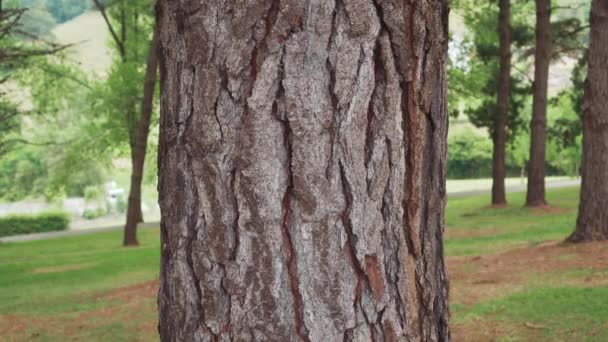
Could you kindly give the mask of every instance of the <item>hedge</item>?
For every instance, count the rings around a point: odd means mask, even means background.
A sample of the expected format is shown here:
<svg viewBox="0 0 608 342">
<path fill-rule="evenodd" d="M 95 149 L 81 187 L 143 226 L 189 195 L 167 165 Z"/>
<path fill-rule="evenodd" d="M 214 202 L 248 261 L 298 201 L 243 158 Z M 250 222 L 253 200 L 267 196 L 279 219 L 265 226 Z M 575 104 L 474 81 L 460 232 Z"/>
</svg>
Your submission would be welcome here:
<svg viewBox="0 0 608 342">
<path fill-rule="evenodd" d="M 69 225 L 70 219 L 68 214 L 64 212 L 46 212 L 44 213 L 29 215 L 13 215 L 0 217 L 0 237 L 5 236 L 25 234 L 46 232 L 66 230 Z"/>
</svg>

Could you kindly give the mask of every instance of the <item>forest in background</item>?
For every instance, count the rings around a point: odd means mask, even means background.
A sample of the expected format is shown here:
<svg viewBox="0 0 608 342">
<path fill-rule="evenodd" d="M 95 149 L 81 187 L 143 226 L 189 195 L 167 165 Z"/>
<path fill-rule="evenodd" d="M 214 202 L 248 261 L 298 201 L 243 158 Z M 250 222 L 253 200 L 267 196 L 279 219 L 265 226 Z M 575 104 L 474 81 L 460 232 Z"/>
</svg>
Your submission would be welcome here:
<svg viewBox="0 0 608 342">
<path fill-rule="evenodd" d="M 126 26 L 129 38 L 125 46 L 132 56 L 127 63 L 121 63 L 119 47 L 109 38 L 107 42 L 112 64 L 106 73 L 85 72 L 79 66 L 79 56 L 64 52 L 32 58 L 28 68 L 4 68 L 4 73 L 11 76 L 4 98 L 12 106 L 19 102 L 21 114 L 16 122 L 4 130 L 8 136 L 18 137 L 0 157 L 0 198 L 6 201 L 43 197 L 49 200 L 85 195 L 86 189 L 101 188 L 105 182 L 125 178 L 129 150 L 129 132 L 135 127 L 127 122 L 122 111 L 129 92 L 133 98 L 141 98 L 146 51 L 146 39 L 132 38 L 150 36 L 151 2 L 145 0 L 129 1 L 126 9 L 134 15 Z M 495 1 L 479 0 L 457 0 L 451 2 L 451 34 L 449 72 L 449 106 L 450 114 L 448 179 L 491 178 L 492 160 L 492 122 L 496 109 L 498 57 L 498 33 L 486 27 L 497 27 L 497 9 Z M 584 47 L 587 43 L 589 2 L 576 0 L 559 0 L 552 17 L 554 48 L 552 55 L 552 66 L 548 114 L 547 175 L 578 176 L 581 154 L 581 128 L 579 119 L 585 70 Z M 513 48 L 512 91 L 506 161 L 507 176 L 525 176 L 529 147 L 529 124 L 531 116 L 534 40 L 534 1 L 513 0 Z M 96 9 L 92 0 L 12 0 L 5 2 L 4 7 L 27 8 L 19 22 L 24 33 L 12 37 L 18 44 L 43 44 L 56 41 L 52 30 L 59 24 Z M 156 180 L 156 156 L 157 114 L 154 114 L 151 129 L 144 182 L 152 186 Z M 110 11 L 110 19 L 117 23 L 119 13 Z M 132 111 L 136 114 L 139 110 L 136 102 Z"/>
</svg>

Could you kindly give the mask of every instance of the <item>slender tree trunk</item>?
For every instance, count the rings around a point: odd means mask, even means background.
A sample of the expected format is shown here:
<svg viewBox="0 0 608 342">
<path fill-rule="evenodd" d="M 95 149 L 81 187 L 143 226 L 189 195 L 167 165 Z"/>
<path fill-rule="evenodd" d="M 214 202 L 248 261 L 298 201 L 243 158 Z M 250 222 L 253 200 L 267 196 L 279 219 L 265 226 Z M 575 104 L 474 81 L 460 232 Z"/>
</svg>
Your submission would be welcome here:
<svg viewBox="0 0 608 342">
<path fill-rule="evenodd" d="M 446 103 L 447 1 L 290 1 L 194 2 L 159 0 L 157 10 L 159 30 L 161 85 L 161 133 L 159 152 L 159 183 L 162 245 L 159 301 L 159 332 L 162 341 L 449 341 L 447 287 L 442 241 L 444 225 L 447 116 Z"/>
<path fill-rule="evenodd" d="M 510 93 L 510 80 L 511 58 L 510 43 L 511 45 L 510 20 L 510 4 L 509 0 L 499 0 L 499 8 L 500 62 L 499 81 L 497 97 L 497 106 L 498 108 L 493 135 L 493 164 L 492 205 L 502 205 L 507 204 L 505 190 L 505 165 L 506 143 L 506 134 L 508 114 L 508 108 Z"/>
<path fill-rule="evenodd" d="M 153 102 L 157 73 L 158 64 L 157 53 L 157 35 L 155 29 L 153 34 L 153 38 L 150 45 L 144 81 L 144 88 L 141 106 L 141 113 L 134 145 L 132 148 L 132 169 L 126 221 L 123 243 L 125 246 L 138 244 L 137 237 L 137 224 L 144 221 L 141 208 L 141 189 L 147 145 L 151 115 L 153 110 Z"/>
<path fill-rule="evenodd" d="M 531 131 L 530 157 L 528 171 L 528 179 L 526 203 L 527 206 L 540 206 L 546 204 L 545 195 L 545 162 L 547 106 L 548 81 L 551 46 L 550 30 L 551 0 L 536 0 L 536 37 L 535 60 L 534 92 L 533 95 L 533 109 L 530 127 Z"/>
<path fill-rule="evenodd" d="M 590 41 L 587 77 L 585 89 L 582 120 L 583 124 L 583 151 L 581 172 L 582 180 L 579 209 L 576 230 L 567 240 L 577 242 L 608 239 L 608 96 L 608 2 L 601 0 L 593 0 L 591 5 L 590 28 Z"/>
</svg>

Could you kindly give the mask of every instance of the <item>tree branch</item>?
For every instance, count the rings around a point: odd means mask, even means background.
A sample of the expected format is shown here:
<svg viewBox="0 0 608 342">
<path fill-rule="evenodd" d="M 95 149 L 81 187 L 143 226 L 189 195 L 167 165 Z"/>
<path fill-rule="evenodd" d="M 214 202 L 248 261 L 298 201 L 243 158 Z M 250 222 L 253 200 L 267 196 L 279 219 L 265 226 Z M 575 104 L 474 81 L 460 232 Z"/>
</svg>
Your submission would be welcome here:
<svg viewBox="0 0 608 342">
<path fill-rule="evenodd" d="M 124 60 L 125 55 L 125 52 L 124 43 L 118 36 L 107 15 L 105 8 L 99 1 L 100 0 L 92 0 L 96 7 L 100 12 L 107 26 L 109 31 L 119 50 L 121 56 Z"/>
</svg>

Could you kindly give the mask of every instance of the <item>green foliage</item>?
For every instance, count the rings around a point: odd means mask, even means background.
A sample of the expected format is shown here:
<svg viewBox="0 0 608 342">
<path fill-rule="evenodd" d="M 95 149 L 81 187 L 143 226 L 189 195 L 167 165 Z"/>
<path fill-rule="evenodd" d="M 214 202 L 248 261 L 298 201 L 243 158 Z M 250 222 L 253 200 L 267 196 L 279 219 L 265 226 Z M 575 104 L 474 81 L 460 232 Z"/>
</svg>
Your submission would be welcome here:
<svg viewBox="0 0 608 342">
<path fill-rule="evenodd" d="M 37 182 L 41 185 L 31 190 L 21 191 L 14 188 L 6 191 L 12 200 L 28 196 L 39 196 L 43 194 L 48 200 L 62 195 L 75 196 L 83 196 L 86 186 L 97 186 L 103 183 L 110 160 L 110 152 L 103 149 L 104 144 L 100 143 L 97 132 L 90 128 L 92 123 L 99 119 L 91 109 L 89 101 L 90 89 L 88 78 L 75 67 L 60 59 L 41 62 L 21 72 L 19 79 L 21 84 L 29 89 L 32 96 L 32 104 L 36 110 L 46 115 L 29 115 L 27 120 L 23 121 L 20 138 L 32 142 L 33 146 L 21 145 L 12 154 L 0 160 L 0 171 L 6 159 L 23 159 L 22 155 L 26 153 L 40 165 Z M 8 170 L 0 174 L 0 183 L 5 176 L 9 179 L 14 172 Z M 0 188 L 0 198 L 6 196 Z"/>
<path fill-rule="evenodd" d="M 582 155 L 582 134 L 581 119 L 579 114 L 580 110 L 575 110 L 577 101 L 577 91 L 572 88 L 563 92 L 551 100 L 549 104 L 549 108 L 547 155 L 547 159 L 550 164 L 564 173 L 570 175 L 577 175 Z"/>
<path fill-rule="evenodd" d="M 48 175 L 46 165 L 39 155 L 30 148 L 25 148 L 12 151 L 0 160 L 0 198 L 10 201 L 14 201 L 37 194 L 42 194 L 46 187 L 46 179 Z"/>
<path fill-rule="evenodd" d="M 492 174 L 492 161 L 493 147 L 490 139 L 470 131 L 448 137 L 448 156 L 447 177 L 450 179 L 465 179 L 490 178 Z M 508 176 L 518 176 L 523 165 L 520 160 L 516 158 L 512 150 L 507 151 L 506 170 Z"/>
<path fill-rule="evenodd" d="M 22 72 L 46 59 L 48 54 L 53 52 L 54 48 L 46 44 L 19 39 L 17 35 L 24 34 L 19 22 L 27 11 L 24 9 L 10 8 L 3 9 L 0 19 L 0 51 L 2 55 L 0 59 L 0 78 L 3 84 L 8 84 L 19 79 Z M 23 97 L 23 90 L 4 86 L 0 94 L 0 157 L 22 140 L 19 134 L 22 127 L 22 116 L 25 111 L 20 106 L 20 101 Z"/>
<path fill-rule="evenodd" d="M 85 209 L 82 216 L 86 219 L 94 219 L 105 215 L 106 211 L 103 205 L 103 197 L 104 193 L 101 186 L 87 186 L 84 190 Z M 88 207 L 92 204 L 93 208 Z"/>
<path fill-rule="evenodd" d="M 98 201 L 103 198 L 103 193 L 102 189 L 98 186 L 86 186 L 84 190 L 84 197 L 85 201 Z"/>
<path fill-rule="evenodd" d="M 100 186 L 105 178 L 105 172 L 97 160 L 71 154 L 65 155 L 55 146 L 42 149 L 37 146 L 23 146 L 15 149 L 0 159 L 0 199 L 14 201 L 30 197 L 39 197 L 43 196 L 48 200 L 65 196 L 83 196 L 87 187 L 92 186 Z"/>
<path fill-rule="evenodd" d="M 98 207 L 99 208 L 91 209 L 85 209 L 82 216 L 86 219 L 89 220 L 104 216 L 106 213 L 105 209 Z"/>
<path fill-rule="evenodd" d="M 116 205 L 116 209 L 118 213 L 126 213 L 127 209 L 127 203 L 123 197 L 121 196 L 120 195 L 117 199 Z"/>
<path fill-rule="evenodd" d="M 96 131 L 108 133 L 104 138 L 107 145 L 112 146 L 124 153 L 130 151 L 130 147 L 134 145 L 139 123 L 140 101 L 142 96 L 145 67 L 154 21 L 153 0 L 137 0 L 131 1 L 121 0 L 106 9 L 116 32 L 121 32 L 118 38 L 119 42 L 112 40 L 111 47 L 115 57 L 106 80 L 95 85 L 94 96 L 91 100 L 92 110 L 102 119 L 96 123 L 97 127 Z"/>
<path fill-rule="evenodd" d="M 495 119 L 497 115 L 497 100 L 499 67 L 499 47 L 498 26 L 498 7 L 495 1 L 471 0 L 462 0 L 454 2 L 453 7 L 463 16 L 467 31 L 464 41 L 453 47 L 458 51 L 451 55 L 448 73 L 450 114 L 455 117 L 463 111 L 474 125 L 481 128 L 487 128 L 491 137 L 495 128 Z M 511 75 L 511 89 L 510 104 L 508 116 L 508 138 L 512 139 L 516 132 L 524 126 L 524 122 L 521 117 L 522 110 L 530 93 L 530 83 L 526 76 L 514 68 L 518 72 Z M 520 1 L 514 3 L 512 10 L 513 14 L 511 20 L 512 28 L 513 54 L 523 51 L 525 47 L 530 45 L 533 38 L 533 31 L 528 20 L 533 9 L 528 2 Z M 526 63 L 521 67 L 526 68 Z M 460 108 L 454 108 L 455 104 Z"/>
<path fill-rule="evenodd" d="M 66 230 L 68 228 L 70 220 L 68 214 L 63 212 L 48 212 L 44 213 L 31 215 L 15 215 L 0 217 L 0 236 L 9 236 L 14 235 L 36 233 L 56 231 Z"/>
<path fill-rule="evenodd" d="M 479 178 L 486 177 L 491 174 L 492 152 L 492 142 L 488 139 L 470 132 L 454 136 L 448 138 L 448 148 L 449 154 L 447 170 L 447 174 L 449 179 L 474 178 Z"/>
</svg>

